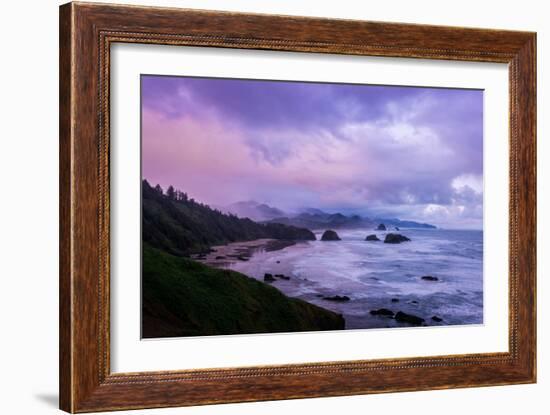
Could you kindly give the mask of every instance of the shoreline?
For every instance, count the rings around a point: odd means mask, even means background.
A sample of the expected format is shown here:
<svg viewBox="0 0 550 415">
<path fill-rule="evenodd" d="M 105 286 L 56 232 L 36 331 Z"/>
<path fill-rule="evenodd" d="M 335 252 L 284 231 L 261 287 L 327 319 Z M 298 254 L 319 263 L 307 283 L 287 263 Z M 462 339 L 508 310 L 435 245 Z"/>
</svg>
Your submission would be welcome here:
<svg viewBox="0 0 550 415">
<path fill-rule="evenodd" d="M 212 247 L 212 251 L 194 259 L 209 266 L 236 271 L 281 290 L 287 297 L 299 299 L 343 315 L 346 321 L 346 329 L 364 329 L 394 327 L 435 326 L 448 326 L 480 323 L 475 313 L 460 310 L 471 306 L 478 309 L 477 291 L 448 290 L 446 284 L 462 280 L 461 276 L 452 277 L 436 272 L 440 279 L 421 278 L 432 274 L 427 270 L 406 271 L 399 265 L 394 266 L 390 274 L 367 267 L 363 278 L 347 278 L 345 268 L 341 269 L 344 274 L 333 273 L 334 277 L 324 275 L 326 269 L 316 259 L 310 268 L 296 267 L 296 261 L 313 253 L 319 253 L 319 248 L 325 251 L 323 255 L 327 258 L 325 247 L 329 247 L 329 262 L 332 250 L 336 256 L 340 255 L 340 249 L 348 242 L 364 245 L 366 257 L 359 259 L 366 262 L 378 257 L 377 251 L 391 252 L 408 246 L 397 247 L 384 245 L 379 242 L 365 242 L 357 239 L 345 239 L 341 242 L 301 241 L 291 241 L 267 239 L 231 243 Z M 425 320 L 420 324 L 413 324 L 387 316 L 387 311 L 379 310 L 389 310 L 395 317 L 399 312 L 419 317 Z M 388 284 L 395 284 L 396 276 L 403 279 L 398 288 L 388 289 Z"/>
<path fill-rule="evenodd" d="M 207 265 L 217 267 L 226 268 L 232 263 L 240 261 L 248 261 L 255 254 L 261 252 L 271 252 L 278 251 L 291 246 L 309 241 L 282 240 L 274 239 L 256 239 L 256 240 L 240 242 L 233 242 L 223 245 L 212 246 L 208 253 L 194 254 L 190 258 Z"/>
</svg>

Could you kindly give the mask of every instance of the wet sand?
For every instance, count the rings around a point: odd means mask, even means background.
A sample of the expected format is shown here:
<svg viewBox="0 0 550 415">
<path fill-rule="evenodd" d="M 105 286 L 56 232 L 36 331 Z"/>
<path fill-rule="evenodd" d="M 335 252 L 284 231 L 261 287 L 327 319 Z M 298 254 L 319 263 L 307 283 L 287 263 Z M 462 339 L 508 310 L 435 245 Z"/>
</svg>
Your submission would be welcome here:
<svg viewBox="0 0 550 415">
<path fill-rule="evenodd" d="M 278 251 L 301 242 L 286 240 L 264 239 L 258 239 L 256 240 L 230 243 L 225 245 L 213 246 L 209 253 L 192 255 L 191 258 L 210 266 L 221 268 L 227 268 L 233 263 L 240 261 L 248 261 L 254 255 L 258 253 Z"/>
</svg>

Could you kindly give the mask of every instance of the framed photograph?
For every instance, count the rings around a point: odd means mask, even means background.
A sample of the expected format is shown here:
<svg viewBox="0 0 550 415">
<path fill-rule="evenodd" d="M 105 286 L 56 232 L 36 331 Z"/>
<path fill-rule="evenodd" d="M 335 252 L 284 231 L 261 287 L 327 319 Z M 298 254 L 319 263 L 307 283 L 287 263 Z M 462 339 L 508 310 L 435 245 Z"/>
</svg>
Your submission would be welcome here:
<svg viewBox="0 0 550 415">
<path fill-rule="evenodd" d="M 60 7 L 60 407 L 69 413 L 527 383 L 536 382 L 536 34 L 526 32 L 79 3 L 69 3 Z"/>
</svg>

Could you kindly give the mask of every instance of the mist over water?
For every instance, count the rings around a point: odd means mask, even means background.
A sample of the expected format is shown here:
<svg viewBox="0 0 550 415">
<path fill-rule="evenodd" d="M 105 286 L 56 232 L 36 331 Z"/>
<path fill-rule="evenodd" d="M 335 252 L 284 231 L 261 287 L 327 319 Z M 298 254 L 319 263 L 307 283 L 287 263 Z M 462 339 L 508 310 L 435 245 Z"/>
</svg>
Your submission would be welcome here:
<svg viewBox="0 0 550 415">
<path fill-rule="evenodd" d="M 347 329 L 408 326 L 386 317 L 370 315 L 370 310 L 385 308 L 418 316 L 426 320 L 425 325 L 455 325 L 483 323 L 483 232 L 472 230 L 402 229 L 398 232 L 408 237 L 412 241 L 399 244 L 386 244 L 382 242 L 387 232 L 374 231 L 366 229 L 338 230 L 341 241 L 320 241 L 322 232 L 316 232 L 317 241 L 301 242 L 277 251 L 268 252 L 261 249 L 254 252 L 248 261 L 227 262 L 223 266 L 263 281 L 264 273 L 290 275 L 290 280 L 279 279 L 272 284 L 288 296 L 296 297 L 343 314 Z M 333 302 L 322 298 L 335 295 L 349 296 L 350 302 Z M 382 241 L 364 241 L 367 234 L 376 234 Z M 439 281 L 425 281 L 420 278 L 427 275 L 437 277 Z M 433 315 L 442 318 L 441 322 L 432 320 Z"/>
</svg>

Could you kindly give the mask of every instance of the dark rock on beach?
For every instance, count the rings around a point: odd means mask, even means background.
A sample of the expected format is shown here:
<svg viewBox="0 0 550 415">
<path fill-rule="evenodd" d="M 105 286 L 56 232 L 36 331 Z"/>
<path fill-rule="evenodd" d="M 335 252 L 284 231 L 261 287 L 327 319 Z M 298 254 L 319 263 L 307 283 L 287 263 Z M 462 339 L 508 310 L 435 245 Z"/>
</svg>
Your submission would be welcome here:
<svg viewBox="0 0 550 415">
<path fill-rule="evenodd" d="M 387 229 L 385 225 L 381 223 L 381 225 L 380 223 L 376 229 L 377 230 L 382 231 L 386 231 Z"/>
<path fill-rule="evenodd" d="M 398 244 L 403 242 L 410 241 L 410 239 L 400 234 L 388 233 L 385 238 L 384 243 Z"/>
<path fill-rule="evenodd" d="M 365 240 L 368 241 L 380 241 L 380 239 L 374 234 L 370 234 L 372 235 L 368 235 Z"/>
<path fill-rule="evenodd" d="M 321 238 L 322 241 L 337 241 L 341 240 L 341 239 L 335 231 L 331 230 L 326 230 L 323 234 Z"/>
<path fill-rule="evenodd" d="M 285 274 L 275 274 L 275 278 L 277 278 L 286 280 L 290 280 L 290 277 L 288 276 L 283 275 Z"/>
<path fill-rule="evenodd" d="M 416 325 L 417 326 L 422 324 L 425 320 L 417 316 L 398 311 L 395 315 L 395 320 L 401 322 L 408 323 L 412 325 Z"/>
<path fill-rule="evenodd" d="M 427 276 L 422 276 L 421 279 L 427 281 L 439 281 L 438 277 L 431 276 L 429 275 L 425 275 Z"/>
<path fill-rule="evenodd" d="M 443 319 L 437 316 L 432 316 L 431 319 L 436 322 L 442 322 L 443 320 Z"/>
<path fill-rule="evenodd" d="M 395 229 L 397 231 L 401 230 L 399 228 L 399 227 L 396 226 Z"/>
<path fill-rule="evenodd" d="M 237 259 L 241 261 L 249 261 L 249 257 L 245 257 L 245 256 L 240 255 L 236 257 L 238 258 Z"/>
<path fill-rule="evenodd" d="M 220 255 L 215 257 L 216 260 L 225 259 L 225 256 L 222 256 Z"/>
<path fill-rule="evenodd" d="M 274 282 L 275 280 L 275 279 L 272 274 L 268 273 L 265 273 L 264 276 L 264 281 L 267 282 Z"/>
<path fill-rule="evenodd" d="M 336 295 L 334 296 L 327 296 L 322 298 L 325 300 L 330 301 L 341 302 L 345 302 L 350 301 L 350 298 L 348 296 L 344 296 Z"/>
<path fill-rule="evenodd" d="M 399 300 L 398 298 L 392 298 L 391 301 L 392 303 L 396 303 L 400 301 Z"/>
<path fill-rule="evenodd" d="M 394 315 L 393 311 L 389 310 L 390 309 L 380 308 L 382 309 L 372 310 L 371 309 L 370 314 L 373 315 L 385 316 L 389 317 L 393 317 Z"/>
</svg>

